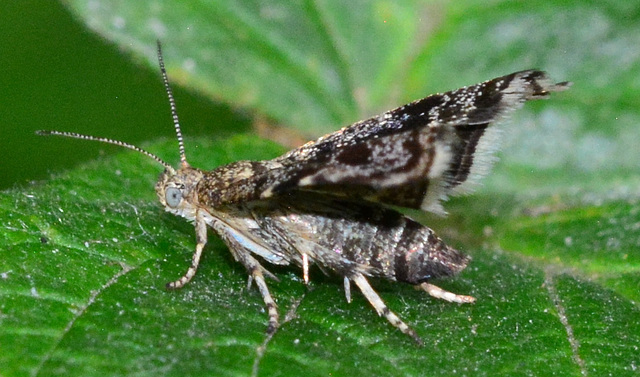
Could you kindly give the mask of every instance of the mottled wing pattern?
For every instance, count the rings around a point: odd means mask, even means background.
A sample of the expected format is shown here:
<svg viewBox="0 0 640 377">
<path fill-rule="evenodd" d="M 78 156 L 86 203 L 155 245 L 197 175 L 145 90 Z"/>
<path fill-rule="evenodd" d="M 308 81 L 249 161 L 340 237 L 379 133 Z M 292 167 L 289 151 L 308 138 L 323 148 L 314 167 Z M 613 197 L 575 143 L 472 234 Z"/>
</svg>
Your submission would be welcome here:
<svg viewBox="0 0 640 377">
<path fill-rule="evenodd" d="M 262 176 L 261 198 L 267 198 L 296 190 L 306 190 L 443 213 L 440 202 L 448 195 L 467 191 L 471 185 L 487 172 L 491 165 L 493 152 L 496 148 L 492 125 L 511 113 L 528 100 L 548 97 L 549 93 L 568 89 L 569 83 L 553 83 L 543 71 L 528 70 L 514 73 L 475 85 L 440 94 L 433 95 L 352 125 L 307 144 L 271 161 L 277 174 Z"/>
</svg>

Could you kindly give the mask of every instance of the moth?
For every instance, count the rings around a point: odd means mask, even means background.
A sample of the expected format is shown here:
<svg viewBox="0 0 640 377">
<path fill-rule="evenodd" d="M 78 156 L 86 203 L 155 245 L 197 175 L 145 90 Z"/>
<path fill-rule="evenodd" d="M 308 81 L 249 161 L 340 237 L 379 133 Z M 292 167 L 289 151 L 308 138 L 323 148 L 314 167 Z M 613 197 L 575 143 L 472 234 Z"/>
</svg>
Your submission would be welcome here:
<svg viewBox="0 0 640 377">
<path fill-rule="evenodd" d="M 547 98 L 550 93 L 568 89 L 570 82 L 553 83 L 544 72 L 533 70 L 520 71 L 478 84 L 439 94 L 435 94 L 341 129 L 269 161 L 238 161 L 211 171 L 204 171 L 190 166 L 187 160 L 175 102 L 164 65 L 160 43 L 158 43 L 158 60 L 163 81 L 169 101 L 179 147 L 180 165 L 177 170 L 157 156 L 131 144 L 110 139 L 60 131 L 38 131 L 43 135 L 56 135 L 108 143 L 135 150 L 153 159 L 165 167 L 155 187 L 158 198 L 167 211 L 185 218 L 194 224 L 197 242 L 190 266 L 182 277 L 166 285 L 170 290 L 184 287 L 195 276 L 207 239 L 208 228 L 213 229 L 226 244 L 234 258 L 248 269 L 249 285 L 256 283 L 268 311 L 267 336 L 272 336 L 280 325 L 277 306 L 269 291 L 265 278 L 277 279 L 263 264 L 301 266 L 304 282 L 309 282 L 309 270 L 312 265 L 343 278 L 347 302 L 351 300 L 351 282 L 355 284 L 380 316 L 384 316 L 391 324 L 421 344 L 418 334 L 389 309 L 369 283 L 369 277 L 382 278 L 414 285 L 434 297 L 457 303 L 473 303 L 474 297 L 451 293 L 429 283 L 433 279 L 456 275 L 468 265 L 470 258 L 445 244 L 431 229 L 398 212 L 394 206 L 444 213 L 441 203 L 451 195 L 466 193 L 490 167 L 496 147 L 494 124 L 510 114 L 528 100 Z"/>
</svg>

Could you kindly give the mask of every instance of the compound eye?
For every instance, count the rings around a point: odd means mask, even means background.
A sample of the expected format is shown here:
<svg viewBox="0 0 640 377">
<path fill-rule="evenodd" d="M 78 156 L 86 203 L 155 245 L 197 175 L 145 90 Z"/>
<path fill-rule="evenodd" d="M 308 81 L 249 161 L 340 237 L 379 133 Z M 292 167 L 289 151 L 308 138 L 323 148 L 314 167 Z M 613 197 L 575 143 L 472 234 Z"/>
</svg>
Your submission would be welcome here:
<svg viewBox="0 0 640 377">
<path fill-rule="evenodd" d="M 180 203 L 182 199 L 182 191 L 178 188 L 174 187 L 170 187 L 166 189 L 165 194 L 165 199 L 168 206 L 172 208 L 176 208 Z"/>
</svg>

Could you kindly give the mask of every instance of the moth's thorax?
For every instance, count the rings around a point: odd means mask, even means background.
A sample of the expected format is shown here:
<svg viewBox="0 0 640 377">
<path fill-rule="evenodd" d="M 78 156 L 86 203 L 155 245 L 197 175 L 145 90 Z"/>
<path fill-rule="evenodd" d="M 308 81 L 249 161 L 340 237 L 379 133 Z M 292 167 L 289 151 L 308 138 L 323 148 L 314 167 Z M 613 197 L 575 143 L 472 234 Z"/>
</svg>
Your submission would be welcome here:
<svg viewBox="0 0 640 377">
<path fill-rule="evenodd" d="M 201 202 L 207 206 L 213 208 L 219 208 L 228 205 L 261 199 L 264 187 L 267 182 L 267 177 L 273 174 L 275 170 L 282 168 L 282 165 L 275 161 L 272 160 L 268 161 L 238 161 L 218 168 L 209 172 L 204 172 L 202 178 L 198 184 L 196 189 Z"/>
<path fill-rule="evenodd" d="M 167 211 L 191 220 L 195 218 L 198 200 L 198 196 L 196 188 L 198 184 L 202 179 L 203 173 L 201 170 L 193 168 L 187 165 L 182 167 L 176 171 L 165 170 L 160 176 L 155 188 L 160 201 Z"/>
</svg>

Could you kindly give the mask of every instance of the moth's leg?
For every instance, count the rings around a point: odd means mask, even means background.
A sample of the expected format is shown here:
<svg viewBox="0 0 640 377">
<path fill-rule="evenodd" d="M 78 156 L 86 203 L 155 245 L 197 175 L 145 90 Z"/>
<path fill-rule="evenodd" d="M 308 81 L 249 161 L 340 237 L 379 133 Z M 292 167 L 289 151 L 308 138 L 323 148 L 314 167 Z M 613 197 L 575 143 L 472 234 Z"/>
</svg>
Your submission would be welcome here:
<svg viewBox="0 0 640 377">
<path fill-rule="evenodd" d="M 234 259 L 243 264 L 249 273 L 248 286 L 249 289 L 254 281 L 255 282 L 262 296 L 268 312 L 269 320 L 269 324 L 267 330 L 267 335 L 272 336 L 279 326 L 279 315 L 277 310 L 277 306 L 270 293 L 264 277 L 266 276 L 278 281 L 278 278 L 263 267 L 252 255 L 252 250 L 259 246 L 252 243 L 250 239 L 245 237 L 232 228 L 219 221 L 214 221 L 212 224 L 213 229 L 217 232 L 227 245 Z"/>
<path fill-rule="evenodd" d="M 351 287 L 350 280 L 348 277 L 344 277 L 344 284 L 345 296 L 348 303 L 351 303 Z"/>
<path fill-rule="evenodd" d="M 412 329 L 406 324 L 394 313 L 390 310 L 371 286 L 365 277 L 361 273 L 357 273 L 351 276 L 351 280 L 353 280 L 380 316 L 384 316 L 390 323 L 404 333 L 412 337 L 418 344 L 423 345 L 424 343 L 414 330 Z"/>
<path fill-rule="evenodd" d="M 302 255 L 303 277 L 305 284 L 308 284 L 309 280 L 309 259 L 307 254 L 303 252 Z"/>
<path fill-rule="evenodd" d="M 204 247 L 207 241 L 207 232 L 206 223 L 201 211 L 196 211 L 195 224 L 197 246 L 192 258 L 192 262 L 186 273 L 182 277 L 175 281 L 166 284 L 167 289 L 176 289 L 181 288 L 185 285 L 195 276 Z"/>
<path fill-rule="evenodd" d="M 465 295 L 459 295 L 445 290 L 437 286 L 425 282 L 420 284 L 416 286 L 417 289 L 421 289 L 423 290 L 433 297 L 451 302 L 460 303 L 472 303 L 476 300 L 474 297 Z"/>
<path fill-rule="evenodd" d="M 279 315 L 277 310 L 277 306 L 270 293 L 263 275 L 260 269 L 252 270 L 252 275 L 261 294 L 264 302 L 267 308 L 269 319 L 269 323 L 266 331 L 268 336 L 270 336 L 274 334 L 279 326 Z"/>
<path fill-rule="evenodd" d="M 269 318 L 269 323 L 267 329 L 267 335 L 269 336 L 273 335 L 279 326 L 279 315 L 277 310 L 277 306 L 270 293 L 264 277 L 263 271 L 269 275 L 273 275 L 263 268 L 259 262 L 245 251 L 241 252 L 235 251 L 234 253 L 238 260 L 246 267 L 250 274 L 249 285 L 254 280 L 261 294 L 267 310 Z"/>
</svg>

